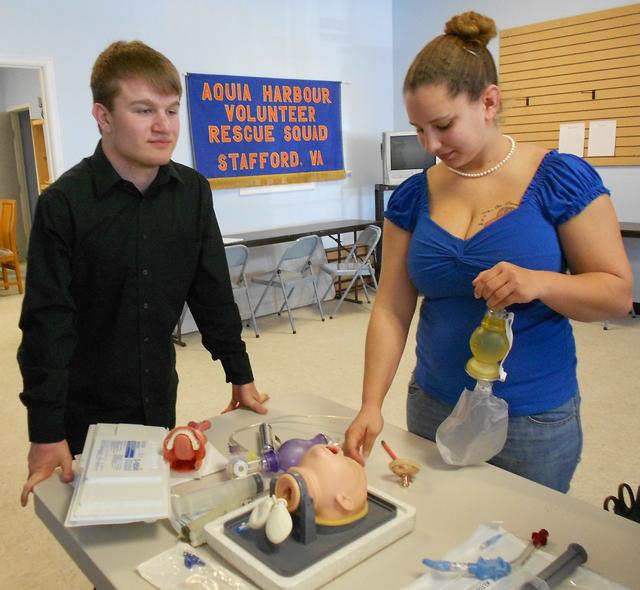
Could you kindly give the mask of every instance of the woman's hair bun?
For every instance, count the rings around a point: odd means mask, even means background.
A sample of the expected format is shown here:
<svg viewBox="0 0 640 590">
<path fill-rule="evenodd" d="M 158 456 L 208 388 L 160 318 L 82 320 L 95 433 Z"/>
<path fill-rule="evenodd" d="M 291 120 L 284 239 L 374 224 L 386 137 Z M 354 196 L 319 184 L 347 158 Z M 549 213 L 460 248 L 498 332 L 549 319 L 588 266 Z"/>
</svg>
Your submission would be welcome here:
<svg viewBox="0 0 640 590">
<path fill-rule="evenodd" d="M 488 17 L 472 11 L 453 16 L 445 25 L 445 34 L 454 35 L 459 37 L 468 42 L 475 42 L 485 47 L 490 40 L 496 36 L 497 32 L 496 26 L 494 20 Z"/>
</svg>

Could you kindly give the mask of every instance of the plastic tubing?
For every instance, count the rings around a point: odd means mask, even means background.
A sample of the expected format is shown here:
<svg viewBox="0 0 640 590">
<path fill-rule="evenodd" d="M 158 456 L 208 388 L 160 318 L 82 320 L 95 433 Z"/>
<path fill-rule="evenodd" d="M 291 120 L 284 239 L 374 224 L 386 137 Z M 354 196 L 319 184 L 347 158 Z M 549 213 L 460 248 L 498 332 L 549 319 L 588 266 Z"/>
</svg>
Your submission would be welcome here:
<svg viewBox="0 0 640 590">
<path fill-rule="evenodd" d="M 296 424 L 309 427 L 312 426 L 316 432 L 327 432 L 331 430 L 326 423 L 327 420 L 341 422 L 345 424 L 339 428 L 342 433 L 353 420 L 354 417 L 325 414 L 301 414 L 299 415 L 284 415 L 269 421 L 270 426 L 278 424 Z M 248 450 L 234 438 L 242 432 L 251 431 L 259 428 L 262 422 L 259 422 L 237 429 L 229 436 L 228 443 L 228 447 L 231 453 L 237 453 Z M 341 441 L 335 440 L 336 444 Z"/>
<path fill-rule="evenodd" d="M 587 561 L 588 556 L 586 550 L 580 545 L 576 543 L 572 543 L 568 547 L 566 551 L 557 558 L 548 566 L 539 573 L 537 577 L 521 586 L 520 590 L 538 590 L 542 587 L 551 589 L 557 586 L 565 579 L 579 566 Z"/>
</svg>

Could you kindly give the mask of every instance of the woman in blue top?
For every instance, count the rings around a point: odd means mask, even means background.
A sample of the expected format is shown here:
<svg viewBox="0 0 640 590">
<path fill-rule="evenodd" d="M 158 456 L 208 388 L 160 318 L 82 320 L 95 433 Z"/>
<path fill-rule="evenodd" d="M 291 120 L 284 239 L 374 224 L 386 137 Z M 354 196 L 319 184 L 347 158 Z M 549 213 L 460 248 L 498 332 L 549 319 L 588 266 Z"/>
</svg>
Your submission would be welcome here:
<svg viewBox="0 0 640 590">
<path fill-rule="evenodd" d="M 494 393 L 508 402 L 510 416 L 507 443 L 491 463 L 566 493 L 580 456 L 582 441 L 574 339 L 569 319 L 591 321 L 625 315 L 631 307 L 632 276 L 608 192 L 595 170 L 580 158 L 517 142 L 500 132 L 496 119 L 501 105 L 495 65 L 486 45 L 496 34 L 495 21 L 470 11 L 450 19 L 443 35 L 436 37 L 416 56 L 404 80 L 404 96 L 408 115 L 423 147 L 441 160 L 437 165 L 405 181 L 392 195 L 385 215 L 382 277 L 367 332 L 362 407 L 345 435 L 345 452 L 363 464 L 383 426 L 381 408 L 400 361 L 419 294 L 423 295 L 417 337 L 417 362 L 407 397 L 408 430 L 434 441 L 437 427 L 449 414 L 464 388 L 475 385 L 463 368 L 470 355 L 469 338 L 488 307 L 497 311 L 507 308 L 515 313 L 513 347 L 504 364 L 508 380 L 494 385 Z"/>
</svg>

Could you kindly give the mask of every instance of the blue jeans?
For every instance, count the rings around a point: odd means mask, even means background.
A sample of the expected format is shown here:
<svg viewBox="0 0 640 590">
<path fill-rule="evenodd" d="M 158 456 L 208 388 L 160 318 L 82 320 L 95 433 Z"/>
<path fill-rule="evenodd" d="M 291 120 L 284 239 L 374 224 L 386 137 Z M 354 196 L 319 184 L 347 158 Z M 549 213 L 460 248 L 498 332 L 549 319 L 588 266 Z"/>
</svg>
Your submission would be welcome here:
<svg viewBox="0 0 640 590">
<path fill-rule="evenodd" d="M 501 452 L 488 462 L 489 463 L 564 493 L 569 490 L 570 483 L 580 458 L 582 446 L 582 431 L 579 412 L 580 396 L 578 392 L 572 398 L 559 407 L 533 415 L 510 417 L 506 443 Z M 453 407 L 438 400 L 426 393 L 412 380 L 409 385 L 406 409 L 408 431 L 433 441 L 438 427 L 450 414 Z"/>
</svg>

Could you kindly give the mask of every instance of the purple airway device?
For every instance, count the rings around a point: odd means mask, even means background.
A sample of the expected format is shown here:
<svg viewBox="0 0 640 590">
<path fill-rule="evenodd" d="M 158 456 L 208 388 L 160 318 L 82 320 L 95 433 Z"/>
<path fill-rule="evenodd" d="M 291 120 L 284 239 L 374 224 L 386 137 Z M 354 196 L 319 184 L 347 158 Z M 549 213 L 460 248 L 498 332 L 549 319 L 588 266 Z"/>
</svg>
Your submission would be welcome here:
<svg viewBox="0 0 640 590">
<path fill-rule="evenodd" d="M 296 438 L 287 440 L 276 450 L 265 450 L 262 455 L 265 471 L 274 473 L 278 471 L 286 471 L 291 467 L 298 465 L 303 456 L 310 447 L 319 444 L 328 444 L 329 440 L 324 434 L 321 433 L 308 440 Z"/>
</svg>

